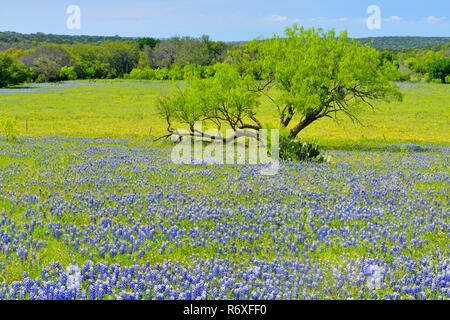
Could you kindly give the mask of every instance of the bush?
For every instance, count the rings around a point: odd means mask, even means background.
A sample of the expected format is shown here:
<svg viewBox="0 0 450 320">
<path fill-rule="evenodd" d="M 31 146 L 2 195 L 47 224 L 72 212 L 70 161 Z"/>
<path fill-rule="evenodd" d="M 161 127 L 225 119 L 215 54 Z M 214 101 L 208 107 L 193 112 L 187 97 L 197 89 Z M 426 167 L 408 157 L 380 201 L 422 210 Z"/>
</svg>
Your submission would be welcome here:
<svg viewBox="0 0 450 320">
<path fill-rule="evenodd" d="M 154 70 L 150 67 L 145 67 L 142 71 L 141 75 L 141 79 L 144 80 L 155 80 L 156 75 Z"/>
<path fill-rule="evenodd" d="M 38 80 L 35 82 L 51 82 L 59 80 L 60 72 L 61 67 L 55 61 L 50 58 L 46 56 L 40 56 L 33 61 L 33 78 Z M 44 81 L 40 81 L 43 77 Z"/>
<path fill-rule="evenodd" d="M 75 71 L 73 66 L 70 67 L 66 66 L 65 66 L 60 69 L 60 71 L 59 76 L 60 80 L 76 80 L 77 78 L 77 74 Z"/>
<path fill-rule="evenodd" d="M 129 74 L 125 76 L 125 78 L 130 79 L 142 80 L 143 76 L 143 71 L 139 69 L 135 68 L 129 73 Z"/>
<path fill-rule="evenodd" d="M 203 67 L 199 65 L 193 64 L 189 64 L 191 65 L 186 65 L 183 70 L 184 74 L 184 79 L 202 79 L 203 77 L 202 75 L 203 71 Z"/>
<path fill-rule="evenodd" d="M 215 75 L 217 67 L 216 65 L 203 67 L 199 65 L 187 65 L 183 68 L 177 65 L 170 68 L 161 68 L 153 69 L 150 67 L 146 67 L 142 69 L 134 68 L 129 74 L 125 74 L 124 77 L 125 79 L 148 80 L 181 80 L 204 79 L 211 78 Z"/>
<path fill-rule="evenodd" d="M 441 59 L 430 64 L 429 69 L 428 69 L 430 77 L 433 79 L 439 79 L 442 83 L 446 84 L 446 77 L 450 75 L 450 59 Z"/>
<path fill-rule="evenodd" d="M 165 68 L 160 68 L 155 70 L 155 79 L 158 80 L 167 80 L 168 78 L 168 68 L 163 67 Z"/>
<path fill-rule="evenodd" d="M 6 117 L 0 120 L 0 126 L 2 133 L 8 141 L 11 141 L 16 139 L 17 131 L 17 125 L 16 127 L 17 122 L 16 118 L 10 117 Z"/>
<path fill-rule="evenodd" d="M 38 83 L 45 83 L 46 81 L 45 76 L 42 74 L 41 74 L 36 78 L 35 82 Z"/>
<path fill-rule="evenodd" d="M 176 65 L 169 69 L 168 74 L 168 78 L 171 80 L 183 80 L 184 78 L 184 72 L 182 68 L 177 65 Z"/>
<path fill-rule="evenodd" d="M 22 63 L 13 57 L 6 53 L 0 52 L 0 87 L 5 87 L 25 82 L 30 79 L 31 75 L 31 70 Z"/>
<path fill-rule="evenodd" d="M 408 74 L 404 74 L 399 72 L 396 76 L 396 79 L 394 80 L 401 82 L 407 82 L 411 80 L 411 76 Z"/>
<path fill-rule="evenodd" d="M 281 160 L 290 161 L 312 161 L 321 163 L 322 162 L 328 162 L 331 157 L 322 155 L 319 146 L 313 143 L 304 142 L 287 138 L 282 138 L 280 145 L 279 155 Z"/>
</svg>

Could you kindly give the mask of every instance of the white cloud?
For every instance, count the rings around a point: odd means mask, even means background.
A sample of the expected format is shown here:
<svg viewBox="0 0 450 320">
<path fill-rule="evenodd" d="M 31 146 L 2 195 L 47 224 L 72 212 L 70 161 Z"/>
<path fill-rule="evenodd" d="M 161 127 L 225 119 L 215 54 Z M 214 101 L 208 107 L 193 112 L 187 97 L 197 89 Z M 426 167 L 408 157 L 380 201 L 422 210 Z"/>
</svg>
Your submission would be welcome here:
<svg viewBox="0 0 450 320">
<path fill-rule="evenodd" d="M 431 24 L 435 24 L 447 19 L 448 18 L 444 17 L 438 18 L 434 16 L 430 16 L 426 18 L 427 23 Z"/>
<path fill-rule="evenodd" d="M 405 20 L 401 17 L 397 16 L 391 16 L 391 17 L 384 19 L 383 20 L 387 22 L 395 21 L 396 22 L 404 21 Z"/>
<path fill-rule="evenodd" d="M 310 20 L 314 21 L 321 21 L 327 19 L 324 17 L 315 17 Z"/>
<path fill-rule="evenodd" d="M 288 20 L 289 19 L 285 16 L 275 15 L 273 15 L 268 19 L 274 22 L 283 22 Z"/>
<path fill-rule="evenodd" d="M 301 20 L 297 18 L 291 19 L 285 16 L 277 15 L 273 15 L 269 17 L 268 20 L 272 22 L 284 22 L 297 23 L 301 21 Z"/>
<path fill-rule="evenodd" d="M 338 21 L 344 22 L 348 22 L 349 20 L 349 18 L 345 17 L 341 17 L 343 18 L 339 18 Z"/>
<path fill-rule="evenodd" d="M 392 16 L 390 19 L 393 21 L 403 21 L 403 18 L 402 18 L 398 16 Z"/>
</svg>

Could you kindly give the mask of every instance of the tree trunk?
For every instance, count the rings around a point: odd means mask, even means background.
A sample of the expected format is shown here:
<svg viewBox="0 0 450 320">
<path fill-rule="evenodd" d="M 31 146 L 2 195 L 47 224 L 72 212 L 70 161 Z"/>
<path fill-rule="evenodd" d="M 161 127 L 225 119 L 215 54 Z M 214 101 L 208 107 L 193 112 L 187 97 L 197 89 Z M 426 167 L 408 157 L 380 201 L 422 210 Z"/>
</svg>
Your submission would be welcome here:
<svg viewBox="0 0 450 320">
<path fill-rule="evenodd" d="M 283 127 L 287 127 L 291 121 L 294 115 L 291 104 L 286 106 L 287 111 L 287 115 L 285 117 L 284 114 L 285 109 L 284 111 L 283 109 L 283 115 L 280 119 L 280 122 Z"/>
<path fill-rule="evenodd" d="M 290 136 L 293 140 L 298 134 L 298 133 L 315 121 L 317 119 L 314 117 L 306 117 L 306 118 L 295 126 L 290 132 Z"/>
<path fill-rule="evenodd" d="M 289 124 L 293 117 L 293 115 L 288 115 L 285 119 L 281 119 L 281 123 L 283 127 L 287 127 Z"/>
</svg>

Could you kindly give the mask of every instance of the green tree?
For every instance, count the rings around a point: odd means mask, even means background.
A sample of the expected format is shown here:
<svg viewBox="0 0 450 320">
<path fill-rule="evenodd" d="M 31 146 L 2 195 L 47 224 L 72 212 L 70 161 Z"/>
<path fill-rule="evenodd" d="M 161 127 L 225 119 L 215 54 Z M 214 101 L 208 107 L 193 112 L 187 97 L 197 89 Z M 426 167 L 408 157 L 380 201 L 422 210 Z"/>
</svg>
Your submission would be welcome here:
<svg viewBox="0 0 450 320">
<path fill-rule="evenodd" d="M 149 47 L 145 47 L 143 51 L 140 51 L 139 56 L 138 65 L 136 66 L 140 69 L 144 69 L 146 67 L 151 66 L 151 59 L 150 59 L 152 52 L 150 48 Z"/>
<path fill-rule="evenodd" d="M 122 76 L 131 72 L 138 65 L 139 59 L 139 51 L 137 43 L 129 41 L 120 42 L 107 41 L 99 45 L 87 44 L 80 44 L 68 46 L 68 50 L 70 54 L 70 60 L 73 65 L 79 79 L 102 78 L 113 78 Z"/>
<path fill-rule="evenodd" d="M 65 66 L 70 65 L 70 58 L 69 54 L 62 46 L 54 45 L 44 45 L 26 54 L 22 55 L 19 59 L 27 65 L 27 66 L 32 67 L 33 73 L 33 79 L 40 81 L 59 81 L 59 70 Z"/>
<path fill-rule="evenodd" d="M 152 38 L 141 38 L 137 40 L 138 46 L 139 44 L 139 49 L 141 50 L 146 46 L 151 47 L 149 48 L 154 49 L 156 46 L 160 41 L 160 40 Z"/>
<path fill-rule="evenodd" d="M 155 48 L 152 53 L 153 65 L 158 68 L 167 68 L 173 65 L 175 60 L 175 55 L 177 51 L 179 45 L 180 39 L 176 37 L 165 41 L 160 42 Z"/>
<path fill-rule="evenodd" d="M 180 66 L 176 65 L 171 68 L 170 69 L 168 73 L 168 78 L 171 80 L 183 80 L 184 78 L 184 72 L 182 68 Z"/>
<path fill-rule="evenodd" d="M 139 53 L 138 46 L 133 42 L 118 42 L 106 41 L 100 46 L 106 61 L 110 67 L 109 73 L 109 77 L 113 77 L 122 76 L 130 72 L 133 68 L 137 67 L 139 60 Z"/>
<path fill-rule="evenodd" d="M 428 71 L 431 64 L 439 60 L 444 59 L 445 53 L 443 50 L 436 52 L 430 50 L 426 52 L 419 52 L 416 54 L 411 56 L 405 60 L 405 64 L 409 67 L 409 69 L 417 73 L 422 74 L 426 74 Z"/>
<path fill-rule="evenodd" d="M 55 81 L 59 80 L 60 71 L 60 67 L 56 61 L 51 59 L 46 56 L 39 56 L 38 58 L 34 59 L 33 64 L 33 78 L 38 82 L 44 82 Z"/>
<path fill-rule="evenodd" d="M 73 66 L 70 67 L 66 66 L 65 66 L 60 69 L 60 71 L 59 76 L 60 80 L 76 80 L 77 78 L 77 74 L 75 71 Z"/>
<path fill-rule="evenodd" d="M 343 32 L 337 37 L 334 31 L 325 32 L 313 29 L 307 30 L 295 26 L 286 29 L 284 37 L 276 36 L 261 42 L 253 41 L 240 47 L 236 47 L 230 52 L 229 61 L 240 72 L 260 80 L 255 86 L 248 89 L 263 94 L 271 101 L 278 112 L 281 126 L 290 128 L 290 137 L 294 138 L 305 128 L 315 121 L 327 117 L 335 119 L 339 113 L 345 114 L 353 120 L 359 122 L 358 114 L 364 104 L 373 107 L 373 103 L 378 100 L 388 101 L 392 99 L 400 100 L 402 96 L 397 86 L 392 82 L 396 67 L 386 59 L 380 66 L 380 53 L 369 46 L 348 38 L 347 33 Z M 290 126 L 293 121 L 295 126 Z"/>
<path fill-rule="evenodd" d="M 198 39 L 187 37 L 180 39 L 177 49 L 174 56 L 174 64 L 184 67 L 186 65 L 193 64 L 206 65 L 210 64 L 211 61 L 208 48 L 209 41 L 206 36 L 201 39 Z"/>
<path fill-rule="evenodd" d="M 23 63 L 15 59 L 8 54 L 4 52 L 0 52 L 0 87 L 5 87 L 9 86 L 14 85 L 28 81 L 31 77 L 31 73 L 30 69 L 26 67 Z"/>
<path fill-rule="evenodd" d="M 241 75 L 234 69 L 228 65 L 224 64 L 217 67 L 214 77 L 202 80 L 198 78 L 192 81 L 191 85 L 182 89 L 170 93 L 160 98 L 158 102 L 158 109 L 160 116 L 166 120 L 170 134 L 181 135 L 173 127 L 173 123 L 180 123 L 186 125 L 189 129 L 189 135 L 194 136 L 198 136 L 200 132 L 196 132 L 194 125 L 196 121 L 204 121 L 216 126 L 219 133 L 215 136 L 203 136 L 207 139 L 221 139 L 224 141 L 242 136 L 257 137 L 255 130 L 261 129 L 261 125 L 255 117 L 258 104 L 258 94 L 247 89 L 253 79 L 245 75 Z M 222 137 L 219 132 L 223 125 L 233 129 L 235 133 L 232 137 Z"/>
<path fill-rule="evenodd" d="M 107 78 L 110 73 L 110 69 L 111 69 L 104 51 L 102 47 L 98 45 L 88 44 L 78 44 L 76 45 L 68 46 L 67 49 L 70 55 L 70 60 L 74 67 L 78 79 L 88 79 L 99 78 L 97 79 Z"/>
<path fill-rule="evenodd" d="M 176 37 L 160 42 L 153 50 L 146 46 L 143 51 L 147 48 L 152 51 L 149 53 L 152 67 L 166 67 L 170 68 L 173 65 L 177 65 L 183 68 L 184 66 L 192 64 L 197 64 L 201 66 L 205 66 L 214 64 L 217 62 L 223 62 L 228 47 L 229 46 L 222 42 L 214 42 L 210 40 L 208 36 L 205 35 L 200 38 L 182 37 L 184 38 Z M 142 61 L 146 61 L 144 57 Z"/>
<path fill-rule="evenodd" d="M 446 82 L 446 77 L 450 75 L 450 59 L 441 59 L 430 64 L 428 72 L 429 72 L 431 78 L 434 79 L 440 79 L 443 84 L 447 83 Z"/>
</svg>

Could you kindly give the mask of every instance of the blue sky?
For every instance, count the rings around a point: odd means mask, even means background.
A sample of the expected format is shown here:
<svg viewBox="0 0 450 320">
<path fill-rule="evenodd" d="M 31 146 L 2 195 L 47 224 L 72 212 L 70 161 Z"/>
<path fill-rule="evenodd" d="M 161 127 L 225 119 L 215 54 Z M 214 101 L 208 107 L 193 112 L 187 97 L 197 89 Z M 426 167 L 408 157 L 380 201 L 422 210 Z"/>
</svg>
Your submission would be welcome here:
<svg viewBox="0 0 450 320">
<path fill-rule="evenodd" d="M 258 0 L 165 0 L 38 0 L 24 0 L 12 1 L 2 0 L 0 7 L 0 31 L 15 31 L 25 33 L 40 32 L 62 34 L 110 35 L 131 36 L 150 36 L 164 38 L 176 35 L 181 36 L 200 36 L 207 33 L 215 40 L 247 40 L 259 37 L 265 38 L 273 33 L 281 34 L 285 27 L 297 23 L 306 27 L 321 27 L 325 29 L 347 30 L 352 37 L 407 35 L 418 36 L 450 36 L 450 0 L 371 0 L 367 1 L 333 0 Z M 366 10 L 369 5 L 378 5 L 381 10 L 382 22 L 380 30 L 369 30 L 366 25 L 367 14 Z M 66 12 L 68 5 L 78 5 L 81 10 L 81 30 L 68 30 L 65 22 L 69 16 Z"/>
</svg>

